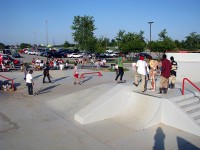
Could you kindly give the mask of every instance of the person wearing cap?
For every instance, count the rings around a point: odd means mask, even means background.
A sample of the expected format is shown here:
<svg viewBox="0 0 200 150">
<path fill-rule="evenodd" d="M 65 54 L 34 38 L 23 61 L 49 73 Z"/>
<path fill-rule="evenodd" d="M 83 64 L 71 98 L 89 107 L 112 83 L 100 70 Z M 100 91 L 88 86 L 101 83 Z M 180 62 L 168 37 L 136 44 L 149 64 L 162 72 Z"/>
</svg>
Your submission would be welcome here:
<svg viewBox="0 0 200 150">
<path fill-rule="evenodd" d="M 139 81 L 138 77 L 142 79 L 142 83 L 141 88 L 142 92 L 145 92 L 146 88 L 146 81 L 147 69 L 148 65 L 146 61 L 144 60 L 144 56 L 140 55 L 140 57 L 136 64 L 136 68 L 138 73 L 138 76 L 135 76 L 135 82 L 133 84 L 136 86 L 138 86 L 138 79 Z"/>
<path fill-rule="evenodd" d="M 177 75 L 176 72 L 178 68 L 177 62 L 175 61 L 173 56 L 170 57 L 171 65 L 172 67 L 171 68 L 169 80 L 169 87 L 170 89 L 174 89 L 175 88 L 176 76 Z"/>
<path fill-rule="evenodd" d="M 32 76 L 33 72 L 33 70 L 29 70 L 27 75 L 26 76 L 26 84 L 28 88 L 28 93 L 31 97 L 33 94 L 33 86 L 34 84 Z"/>
</svg>

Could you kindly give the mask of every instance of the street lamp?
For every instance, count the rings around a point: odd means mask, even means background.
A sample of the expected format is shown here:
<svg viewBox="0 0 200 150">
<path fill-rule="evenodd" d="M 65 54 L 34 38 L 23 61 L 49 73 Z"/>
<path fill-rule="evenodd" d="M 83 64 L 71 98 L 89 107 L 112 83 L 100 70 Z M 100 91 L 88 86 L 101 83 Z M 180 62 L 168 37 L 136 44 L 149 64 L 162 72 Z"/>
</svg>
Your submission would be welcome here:
<svg viewBox="0 0 200 150">
<path fill-rule="evenodd" d="M 36 31 L 32 32 L 34 33 L 34 44 L 36 44 Z"/>
<path fill-rule="evenodd" d="M 151 24 L 155 22 L 148 22 L 149 25 L 150 23 L 150 40 L 149 44 L 150 42 L 149 46 L 150 50 L 150 55 L 151 53 L 151 45 L 150 47 L 151 41 Z"/>
<path fill-rule="evenodd" d="M 150 23 L 150 43 L 151 41 L 151 24 L 155 22 L 148 22 L 149 25 Z"/>
</svg>

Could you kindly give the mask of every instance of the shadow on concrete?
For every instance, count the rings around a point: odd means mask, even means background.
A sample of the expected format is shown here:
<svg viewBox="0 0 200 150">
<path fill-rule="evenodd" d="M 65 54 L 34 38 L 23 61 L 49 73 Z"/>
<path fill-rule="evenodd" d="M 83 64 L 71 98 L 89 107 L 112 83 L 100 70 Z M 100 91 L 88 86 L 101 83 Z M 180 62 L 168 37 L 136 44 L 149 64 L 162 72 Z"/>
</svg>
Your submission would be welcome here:
<svg viewBox="0 0 200 150">
<path fill-rule="evenodd" d="M 84 80 L 80 81 L 81 85 L 82 84 L 90 80 L 91 79 L 93 78 L 90 76 L 87 77 L 85 77 Z"/>
<path fill-rule="evenodd" d="M 154 137 L 154 143 L 153 150 L 164 150 L 164 143 L 165 135 L 161 127 L 158 127 L 156 131 L 156 133 Z"/>
<path fill-rule="evenodd" d="M 183 138 L 179 137 L 177 137 L 177 140 L 178 150 L 200 150 L 200 148 L 194 145 Z"/>
<path fill-rule="evenodd" d="M 43 94 L 50 92 L 51 92 L 51 88 L 52 89 L 60 85 L 61 84 L 59 84 L 55 85 L 49 86 L 45 88 L 42 88 L 36 92 L 35 93 L 36 95 Z"/>
<path fill-rule="evenodd" d="M 62 80 L 68 77 L 70 76 L 67 76 L 67 77 L 63 77 L 56 79 L 55 80 L 52 76 L 51 78 L 55 81 L 54 82 L 60 81 L 58 80 Z"/>
<path fill-rule="evenodd" d="M 34 77 L 33 76 L 33 80 L 35 80 L 40 77 L 44 75 L 38 75 Z"/>
</svg>

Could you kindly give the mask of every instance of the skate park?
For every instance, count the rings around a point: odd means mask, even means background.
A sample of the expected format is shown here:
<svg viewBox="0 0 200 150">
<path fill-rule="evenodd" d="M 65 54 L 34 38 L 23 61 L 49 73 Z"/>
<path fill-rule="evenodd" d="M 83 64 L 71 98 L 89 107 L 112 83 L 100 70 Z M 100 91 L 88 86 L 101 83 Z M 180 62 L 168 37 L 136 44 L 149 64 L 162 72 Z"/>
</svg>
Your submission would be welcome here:
<svg viewBox="0 0 200 150">
<path fill-rule="evenodd" d="M 20 72 L 13 73 L 3 73 L 1 74 L 14 79 L 14 81 L 19 84 L 17 92 L 12 94 L 8 93 L 1 93 L 1 103 L 0 107 L 1 113 L 1 136 L 0 145 L 2 145 L 2 149 L 80 149 L 122 149 L 126 150 L 133 149 L 152 149 L 156 148 L 165 149 L 199 149 L 200 145 L 199 104 L 199 91 L 186 81 L 184 96 L 181 91 L 183 77 L 186 77 L 199 87 L 200 85 L 198 73 L 200 73 L 199 56 L 195 59 L 192 55 L 193 61 L 185 61 L 177 60 L 179 65 L 177 82 L 175 90 L 169 90 L 167 95 L 157 95 L 156 92 L 147 91 L 143 94 L 139 87 L 133 86 L 133 72 L 130 64 L 124 64 L 130 70 L 125 73 L 124 78 L 128 81 L 119 85 L 114 82 L 114 72 L 101 72 L 103 76 L 92 75 L 88 75 L 83 78 L 81 85 L 73 85 L 72 71 L 52 71 L 51 73 L 55 81 L 53 84 L 42 84 L 42 72 L 35 72 L 33 76 L 35 79 L 35 85 L 34 90 L 38 90 L 42 88 L 41 92 L 38 96 L 32 97 L 27 96 L 27 91 Z M 85 69 L 80 72 L 92 72 Z M 156 84 L 159 85 L 159 76 Z M 191 99 L 191 103 L 187 100 Z M 195 106 L 191 105 L 195 102 Z"/>
</svg>

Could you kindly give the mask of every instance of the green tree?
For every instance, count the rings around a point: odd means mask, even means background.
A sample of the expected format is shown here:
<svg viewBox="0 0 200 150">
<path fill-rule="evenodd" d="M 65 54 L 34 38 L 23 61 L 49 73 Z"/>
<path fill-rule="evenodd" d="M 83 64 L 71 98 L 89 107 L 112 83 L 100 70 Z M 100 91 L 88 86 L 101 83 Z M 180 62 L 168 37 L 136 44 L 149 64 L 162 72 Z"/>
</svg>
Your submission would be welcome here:
<svg viewBox="0 0 200 150">
<path fill-rule="evenodd" d="M 31 44 L 23 43 L 21 43 L 20 46 L 21 49 L 28 48 L 32 47 L 31 46 Z"/>
<path fill-rule="evenodd" d="M 125 53 L 130 52 L 139 52 L 144 51 L 144 49 L 146 45 L 146 43 L 145 43 L 143 35 L 144 33 L 145 32 L 141 31 L 138 33 L 134 33 L 128 32 L 126 35 L 125 31 L 123 31 L 121 30 L 118 34 L 116 39 L 118 42 L 118 46 L 119 46 L 121 51 Z"/>
<path fill-rule="evenodd" d="M 181 42 L 177 40 L 174 41 L 174 42 L 176 46 L 177 49 L 179 50 L 183 48 L 183 46 L 182 42 Z"/>
<path fill-rule="evenodd" d="M 186 37 L 185 44 L 184 44 L 186 49 L 191 50 L 196 50 L 200 48 L 200 35 L 198 34 L 195 33 L 197 32 L 194 32 L 190 33 L 190 35 Z"/>
<path fill-rule="evenodd" d="M 116 46 L 117 46 L 117 41 L 114 39 L 113 38 L 109 44 L 109 46 L 113 47 Z"/>
<path fill-rule="evenodd" d="M 94 20 L 92 16 L 82 16 L 84 17 L 79 16 L 75 16 L 74 18 L 73 25 L 71 27 L 72 31 L 73 29 L 74 31 L 72 34 L 73 37 L 75 42 L 77 42 L 81 50 L 86 50 L 90 48 L 91 47 L 90 43 L 94 41 L 94 30 L 96 30 L 94 23 Z"/>
<path fill-rule="evenodd" d="M 123 40 L 124 35 L 125 31 L 126 30 L 119 30 L 119 32 L 117 34 L 116 38 L 114 39 L 116 39 L 119 50 L 122 50 Z"/>
<path fill-rule="evenodd" d="M 2 43 L 0 43 L 0 49 L 4 49 L 5 47 L 6 46 Z"/>
<path fill-rule="evenodd" d="M 71 46 L 71 44 L 67 41 L 65 41 L 65 43 L 63 45 L 64 48 L 67 48 Z"/>
<path fill-rule="evenodd" d="M 162 31 L 158 34 L 159 38 L 160 39 L 156 41 L 152 41 L 151 44 L 151 51 L 156 52 L 158 52 L 160 57 L 160 53 L 165 53 L 167 50 L 174 50 L 176 47 L 175 43 L 167 34 L 167 32 L 165 28 L 163 31 Z"/>
</svg>

